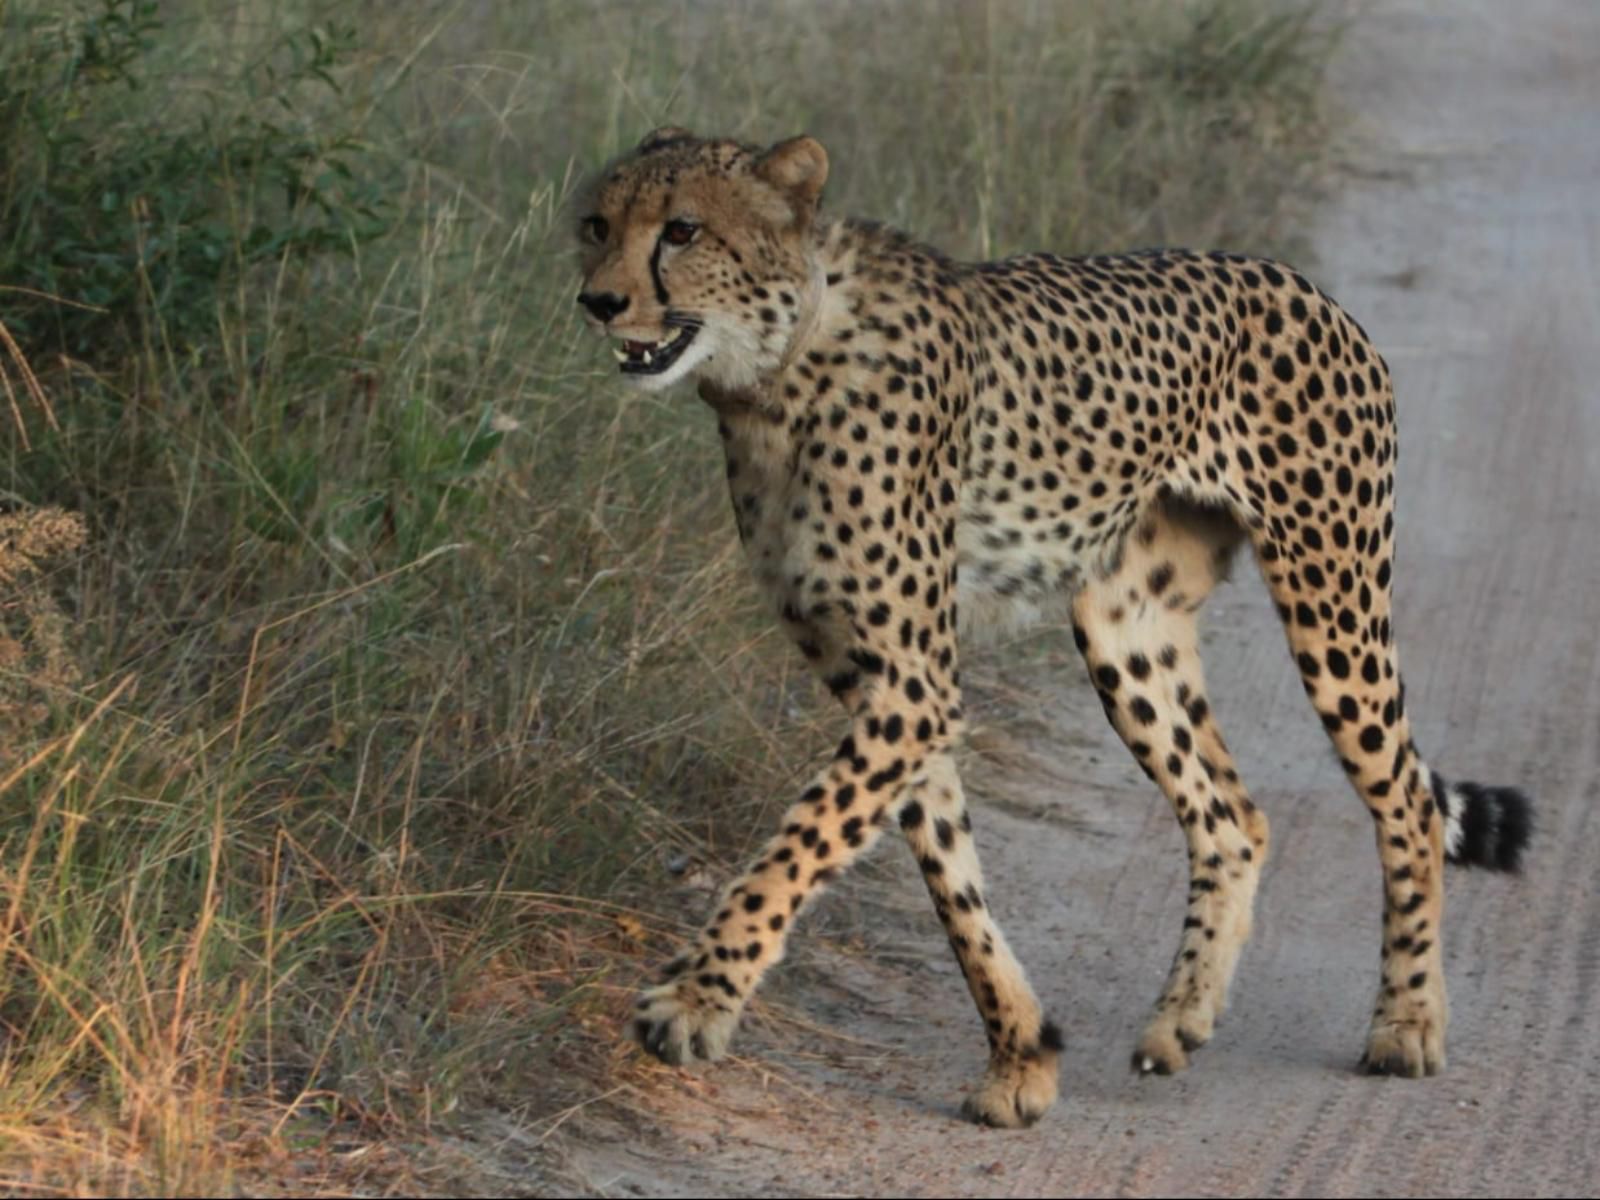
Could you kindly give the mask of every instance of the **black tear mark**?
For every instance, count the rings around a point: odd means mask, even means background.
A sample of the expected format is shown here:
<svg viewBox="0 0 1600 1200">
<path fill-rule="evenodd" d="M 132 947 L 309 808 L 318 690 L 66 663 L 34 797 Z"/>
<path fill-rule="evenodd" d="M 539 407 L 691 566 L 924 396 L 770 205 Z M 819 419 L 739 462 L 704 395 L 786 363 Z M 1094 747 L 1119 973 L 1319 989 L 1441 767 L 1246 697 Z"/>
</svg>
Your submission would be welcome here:
<svg viewBox="0 0 1600 1200">
<path fill-rule="evenodd" d="M 662 281 L 660 270 L 660 260 L 664 243 L 658 239 L 652 253 L 650 261 L 650 268 L 657 301 L 664 308 L 670 307 L 669 302 L 669 295 Z"/>
</svg>

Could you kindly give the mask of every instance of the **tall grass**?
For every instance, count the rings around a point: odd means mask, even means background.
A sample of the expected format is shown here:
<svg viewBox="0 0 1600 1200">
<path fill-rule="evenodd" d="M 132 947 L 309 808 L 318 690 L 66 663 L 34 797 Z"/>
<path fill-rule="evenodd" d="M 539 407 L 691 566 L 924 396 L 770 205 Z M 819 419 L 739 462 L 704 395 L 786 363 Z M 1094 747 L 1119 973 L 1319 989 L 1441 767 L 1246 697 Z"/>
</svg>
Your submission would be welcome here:
<svg viewBox="0 0 1600 1200">
<path fill-rule="evenodd" d="M 83 515 L 88 545 L 50 544 L 0 584 L 0 1171 L 18 1187 L 173 1194 L 262 1187 L 293 1161 L 294 1189 L 405 1186 L 427 1136 L 497 1110 L 539 1133 L 563 1106 L 602 1093 L 625 1061 L 611 1031 L 636 969 L 699 911 L 691 880 L 745 856 L 825 738 L 831 713 L 756 605 L 731 534 L 712 428 L 691 397 L 626 393 L 575 319 L 567 199 L 583 172 L 667 120 L 759 141 L 812 131 L 833 154 L 828 208 L 894 221 L 963 256 L 1179 243 L 1285 250 L 1317 155 L 1319 75 L 1328 40 L 1306 9 L 1265 0 L 639 4 L 589 0 L 246 4 L 235 0 L 0 0 L 0 320 L 18 339 L 0 374 L 21 386 L 24 359 L 45 390 L 10 405 L 2 489 L 16 521 L 50 504 Z"/>
</svg>

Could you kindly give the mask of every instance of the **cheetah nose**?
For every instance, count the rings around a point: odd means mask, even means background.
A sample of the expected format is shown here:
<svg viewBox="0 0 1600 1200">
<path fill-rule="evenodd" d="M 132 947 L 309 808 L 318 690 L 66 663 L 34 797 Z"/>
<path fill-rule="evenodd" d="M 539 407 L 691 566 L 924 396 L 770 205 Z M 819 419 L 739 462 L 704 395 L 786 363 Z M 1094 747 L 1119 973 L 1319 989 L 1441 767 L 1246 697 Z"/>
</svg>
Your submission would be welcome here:
<svg viewBox="0 0 1600 1200">
<path fill-rule="evenodd" d="M 610 292 L 584 292 L 577 297 L 577 301 L 591 313 L 595 318 L 603 323 L 607 323 L 626 310 L 629 305 L 629 299 Z"/>
</svg>

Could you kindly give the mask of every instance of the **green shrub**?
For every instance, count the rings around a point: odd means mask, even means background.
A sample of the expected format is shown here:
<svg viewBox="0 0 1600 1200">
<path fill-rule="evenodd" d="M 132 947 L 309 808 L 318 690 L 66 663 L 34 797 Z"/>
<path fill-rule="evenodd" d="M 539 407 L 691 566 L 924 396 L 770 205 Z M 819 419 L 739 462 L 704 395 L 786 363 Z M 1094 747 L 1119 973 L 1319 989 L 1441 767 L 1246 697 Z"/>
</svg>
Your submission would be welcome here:
<svg viewBox="0 0 1600 1200">
<path fill-rule="evenodd" d="M 217 335 L 217 307 L 233 281 L 254 267 L 345 256 L 390 226 L 393 209 L 386 176 L 340 110 L 337 73 L 356 42 L 352 26 L 295 26 L 256 50 L 256 61 L 218 88 L 191 95 L 172 95 L 173 43 L 155 0 L 96 0 L 92 3 L 0 5 L 0 283 L 8 286 L 0 310 L 18 338 L 33 351 L 58 350 L 100 366 L 116 363 L 133 344 L 162 345 L 182 353 L 199 352 Z"/>
</svg>

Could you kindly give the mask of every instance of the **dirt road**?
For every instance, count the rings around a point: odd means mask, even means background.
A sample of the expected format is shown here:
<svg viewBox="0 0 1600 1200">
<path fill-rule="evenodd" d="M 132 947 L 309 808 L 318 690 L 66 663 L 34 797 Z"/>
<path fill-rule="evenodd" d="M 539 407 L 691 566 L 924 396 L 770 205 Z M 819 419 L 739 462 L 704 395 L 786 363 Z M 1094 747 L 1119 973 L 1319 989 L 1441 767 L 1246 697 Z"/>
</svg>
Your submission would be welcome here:
<svg viewBox="0 0 1600 1200">
<path fill-rule="evenodd" d="M 1345 782 L 1304 696 L 1258 578 L 1246 567 L 1207 610 L 1210 690 L 1247 782 L 1273 821 L 1273 850 L 1230 1013 L 1191 1071 L 1175 1079 L 1135 1079 L 1126 1060 L 1177 942 L 1186 880 L 1181 838 L 1163 800 L 1115 741 L 1067 645 L 1023 681 L 1042 717 L 1012 721 L 1018 703 L 991 671 L 969 771 L 980 845 L 1000 919 L 1066 1036 L 1062 1100 L 1034 1130 L 1007 1134 L 959 1124 L 955 1106 L 984 1064 L 979 1025 L 905 853 L 892 846 L 876 858 L 877 882 L 819 906 L 828 941 L 801 936 L 730 1061 L 694 1078 L 662 1069 L 650 1098 L 659 1112 L 631 1131 L 598 1121 L 562 1145 L 563 1168 L 594 1194 L 1228 1195 L 1591 1195 L 1600 1185 L 1600 828 L 1593 816 L 1600 769 L 1600 4 L 1485 0 L 1380 0 L 1357 18 L 1335 78 L 1362 140 L 1321 222 L 1310 271 L 1362 321 L 1393 366 L 1402 418 L 1397 630 L 1418 746 L 1449 777 L 1520 785 L 1535 794 L 1541 824 L 1522 879 L 1454 872 L 1447 891 L 1446 958 L 1453 1013 L 1449 1072 L 1428 1083 L 1366 1078 L 1355 1072 L 1377 968 L 1380 892 L 1369 819 Z"/>
</svg>

